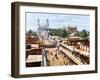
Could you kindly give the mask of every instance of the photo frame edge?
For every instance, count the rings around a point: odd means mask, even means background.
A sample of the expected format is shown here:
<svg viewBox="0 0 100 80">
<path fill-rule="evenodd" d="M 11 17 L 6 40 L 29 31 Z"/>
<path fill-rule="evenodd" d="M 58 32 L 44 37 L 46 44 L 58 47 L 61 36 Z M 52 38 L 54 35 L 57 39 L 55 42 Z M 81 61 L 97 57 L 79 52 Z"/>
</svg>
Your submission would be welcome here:
<svg viewBox="0 0 100 80">
<path fill-rule="evenodd" d="M 14 77 L 18 78 L 29 77 L 34 77 L 45 76 L 49 76 L 64 75 L 69 75 L 82 74 L 93 73 L 97 73 L 98 69 L 97 71 L 97 54 L 98 56 L 97 52 L 98 48 L 97 47 L 97 40 L 98 36 L 97 31 L 97 7 L 95 6 L 82 6 L 80 7 L 81 6 L 72 5 L 66 5 L 53 4 L 35 3 L 21 2 L 13 2 L 11 5 L 11 76 Z M 73 7 L 76 9 L 77 9 L 77 7 L 79 7 L 80 10 L 81 9 L 85 9 L 83 8 L 87 9 L 91 9 L 95 10 L 95 32 L 96 30 L 95 35 L 95 41 L 96 39 L 95 44 L 96 49 L 95 52 L 95 59 L 96 57 L 95 62 L 95 70 L 91 71 L 83 71 L 69 72 L 55 73 L 48 73 L 38 74 L 34 74 L 20 75 L 19 72 L 19 46 L 18 48 L 19 44 L 19 34 L 20 34 L 19 30 L 20 32 L 19 27 L 19 7 L 22 5 L 31 6 L 29 5 L 33 6 L 32 5 L 34 6 L 33 4 L 35 4 L 35 6 L 43 6 L 43 4 L 46 8 L 49 4 L 49 6 L 52 5 L 54 6 L 52 7 L 58 7 L 56 6 L 62 7 L 60 6 L 67 8 L 67 7 L 68 6 L 71 8 L 73 8 Z M 75 8 L 74 6 L 75 6 L 76 6 Z M 71 6 L 73 6 L 71 7 L 70 6 Z"/>
</svg>

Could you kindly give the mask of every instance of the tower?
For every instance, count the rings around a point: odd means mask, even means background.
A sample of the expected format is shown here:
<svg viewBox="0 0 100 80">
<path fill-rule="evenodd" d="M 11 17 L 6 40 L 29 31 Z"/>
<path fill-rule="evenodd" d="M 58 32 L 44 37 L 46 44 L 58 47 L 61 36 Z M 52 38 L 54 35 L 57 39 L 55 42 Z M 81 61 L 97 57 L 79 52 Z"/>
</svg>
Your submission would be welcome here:
<svg viewBox="0 0 100 80">
<path fill-rule="evenodd" d="M 49 26 L 49 20 L 47 18 L 47 26 Z"/>
<path fill-rule="evenodd" d="M 38 18 L 38 25 L 40 28 L 40 20 Z"/>
<path fill-rule="evenodd" d="M 50 20 L 46 19 L 46 24 L 42 25 L 40 24 L 40 20 L 38 18 L 38 32 L 39 36 L 43 39 L 48 39 L 49 33 L 49 27 L 48 29 L 49 25 L 49 21 Z"/>
</svg>

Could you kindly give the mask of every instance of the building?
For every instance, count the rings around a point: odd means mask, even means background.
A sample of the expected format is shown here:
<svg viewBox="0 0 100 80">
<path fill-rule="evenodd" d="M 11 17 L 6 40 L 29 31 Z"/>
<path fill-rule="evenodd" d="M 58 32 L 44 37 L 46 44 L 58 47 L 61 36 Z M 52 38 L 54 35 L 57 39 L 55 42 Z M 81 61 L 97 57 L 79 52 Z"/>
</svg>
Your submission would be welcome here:
<svg viewBox="0 0 100 80">
<path fill-rule="evenodd" d="M 49 21 L 48 18 L 45 25 L 41 25 L 40 22 L 39 18 L 38 20 L 38 24 L 39 28 L 38 26 L 38 32 L 39 36 L 43 39 L 48 39 L 49 35 L 49 27 L 48 29 L 49 25 Z"/>
<path fill-rule="evenodd" d="M 39 48 L 39 38 L 38 37 L 26 36 L 26 67 L 36 67 L 41 66 L 42 60 L 42 50 L 43 49 Z"/>
<path fill-rule="evenodd" d="M 77 27 L 75 26 L 67 26 L 69 27 L 65 27 L 65 30 L 71 34 L 71 33 L 76 32 L 77 32 Z"/>
<path fill-rule="evenodd" d="M 32 49 L 30 50 L 26 50 L 26 67 L 37 67 L 41 66 L 42 60 L 42 49 Z"/>
<path fill-rule="evenodd" d="M 26 49 L 27 49 L 39 48 L 39 42 L 40 42 L 38 37 L 36 37 L 26 36 Z"/>
<path fill-rule="evenodd" d="M 85 51 L 89 52 L 90 51 L 90 47 L 89 43 L 90 45 L 89 38 L 90 37 L 84 38 L 82 38 L 78 36 L 76 36 L 76 32 L 74 32 L 70 34 L 67 39 L 67 45 L 74 46 L 77 48 L 82 50 Z"/>
</svg>

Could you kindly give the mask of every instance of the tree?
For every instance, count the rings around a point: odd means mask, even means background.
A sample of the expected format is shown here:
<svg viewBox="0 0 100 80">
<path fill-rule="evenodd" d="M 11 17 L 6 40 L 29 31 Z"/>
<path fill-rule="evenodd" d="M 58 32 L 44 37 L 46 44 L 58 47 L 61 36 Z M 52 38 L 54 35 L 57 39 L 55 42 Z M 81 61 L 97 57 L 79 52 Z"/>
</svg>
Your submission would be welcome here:
<svg viewBox="0 0 100 80">
<path fill-rule="evenodd" d="M 77 30 L 76 36 L 80 36 L 80 32 L 78 31 Z"/>
<path fill-rule="evenodd" d="M 79 35 L 81 35 L 79 36 L 83 38 L 88 37 L 88 32 L 86 30 L 82 30 L 84 31 L 81 31 Z"/>
<path fill-rule="evenodd" d="M 29 30 L 26 34 L 28 36 L 37 36 L 36 32 L 32 31 L 33 30 Z"/>
<path fill-rule="evenodd" d="M 34 32 L 33 31 L 32 36 L 37 36 L 36 32 Z"/>
<path fill-rule="evenodd" d="M 30 31 L 27 31 L 26 35 L 28 36 L 32 36 L 32 30 L 28 30 Z"/>
<path fill-rule="evenodd" d="M 49 29 L 49 33 L 51 36 L 55 36 L 64 37 L 68 36 L 68 32 L 67 32 L 63 29 Z"/>
<path fill-rule="evenodd" d="M 62 37 L 64 37 L 68 36 L 68 32 L 66 30 L 62 30 Z"/>
</svg>

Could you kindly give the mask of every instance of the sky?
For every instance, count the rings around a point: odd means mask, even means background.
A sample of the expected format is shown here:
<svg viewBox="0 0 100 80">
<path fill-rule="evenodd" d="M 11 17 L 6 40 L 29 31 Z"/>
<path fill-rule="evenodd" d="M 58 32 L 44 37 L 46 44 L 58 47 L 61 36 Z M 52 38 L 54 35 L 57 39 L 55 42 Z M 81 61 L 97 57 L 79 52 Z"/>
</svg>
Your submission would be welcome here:
<svg viewBox="0 0 100 80">
<path fill-rule="evenodd" d="M 38 18 L 40 21 L 40 25 L 45 25 L 46 23 L 47 18 L 49 21 L 49 28 L 53 28 L 53 29 L 57 28 L 55 29 L 60 28 L 67 27 L 68 25 L 73 26 L 77 26 L 78 31 L 82 31 L 84 29 L 88 31 L 90 30 L 90 16 L 88 15 L 84 15 L 80 14 L 82 15 L 76 14 L 78 15 L 72 14 L 66 14 L 58 13 L 60 14 L 56 13 L 58 14 L 50 13 L 44 13 L 30 12 L 26 12 L 25 17 L 26 15 L 26 23 L 25 21 L 26 27 L 26 31 L 30 30 L 30 29 L 34 31 L 37 31 L 38 27 Z"/>
</svg>

